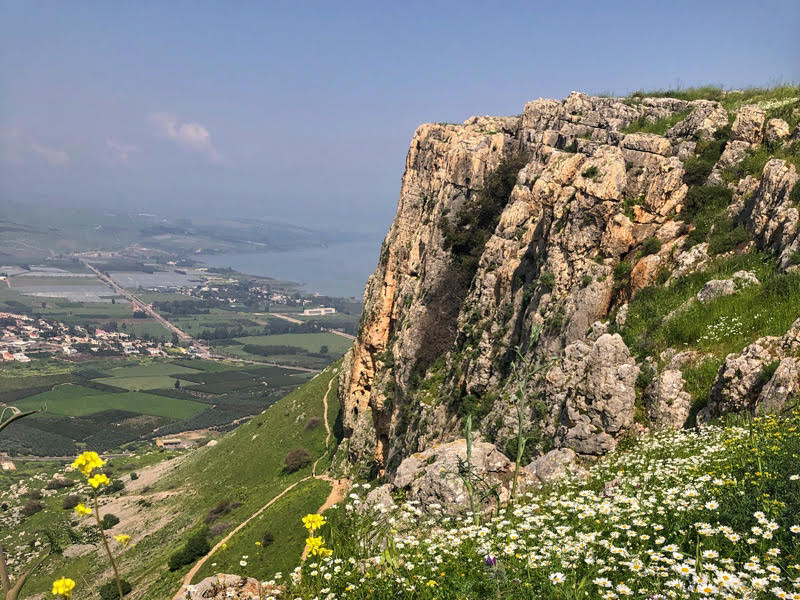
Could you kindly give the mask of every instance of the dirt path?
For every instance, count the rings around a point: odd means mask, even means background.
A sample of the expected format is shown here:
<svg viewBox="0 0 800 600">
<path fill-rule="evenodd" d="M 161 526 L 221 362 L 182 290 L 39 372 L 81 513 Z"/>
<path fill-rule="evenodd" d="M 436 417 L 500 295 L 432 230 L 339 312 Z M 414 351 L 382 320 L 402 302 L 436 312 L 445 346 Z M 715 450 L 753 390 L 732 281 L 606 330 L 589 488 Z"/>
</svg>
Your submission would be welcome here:
<svg viewBox="0 0 800 600">
<path fill-rule="evenodd" d="M 295 482 L 287 487 L 229 533 L 221 540 L 202 558 L 195 564 L 185 576 L 180 589 L 173 598 L 173 600 L 184 600 L 186 588 L 191 584 L 194 577 L 211 556 L 249 523 L 261 514 L 274 503 L 298 485 L 311 479 L 321 479 L 331 484 L 332 489 L 328 497 L 318 511 L 320 513 L 341 501 L 350 485 L 350 481 L 346 479 L 334 480 L 326 474 L 316 475 L 317 463 L 327 455 L 332 432 L 328 420 L 328 397 L 337 374 L 333 373 L 323 398 L 323 420 L 326 431 L 325 453 L 314 462 L 311 475 Z M 305 560 L 308 549 L 304 548 L 301 560 Z"/>
</svg>

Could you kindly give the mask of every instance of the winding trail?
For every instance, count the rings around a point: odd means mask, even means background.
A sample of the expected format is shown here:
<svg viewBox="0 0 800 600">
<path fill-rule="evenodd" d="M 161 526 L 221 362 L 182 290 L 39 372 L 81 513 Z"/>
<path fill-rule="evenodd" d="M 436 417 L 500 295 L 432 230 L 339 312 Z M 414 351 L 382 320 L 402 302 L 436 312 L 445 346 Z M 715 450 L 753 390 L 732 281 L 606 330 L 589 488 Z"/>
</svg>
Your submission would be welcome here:
<svg viewBox="0 0 800 600">
<path fill-rule="evenodd" d="M 297 486 L 302 483 L 312 479 L 317 479 L 325 481 L 331 484 L 332 488 L 330 493 L 317 513 L 321 513 L 342 500 L 346 491 L 350 486 L 350 481 L 346 479 L 333 479 L 325 473 L 317 475 L 316 471 L 318 462 L 328 454 L 332 432 L 328 419 L 328 396 L 331 391 L 333 383 L 338 373 L 334 372 L 330 380 L 326 391 L 323 397 L 323 420 L 326 431 L 325 448 L 325 453 L 316 460 L 312 467 L 312 474 L 301 479 L 289 485 L 254 513 L 225 536 L 203 557 L 190 569 L 184 577 L 180 588 L 172 600 L 185 600 L 187 586 L 191 585 L 192 580 L 207 561 L 212 556 L 237 533 L 241 530 L 278 500 Z M 304 548 L 301 561 L 305 560 L 308 548 Z"/>
</svg>

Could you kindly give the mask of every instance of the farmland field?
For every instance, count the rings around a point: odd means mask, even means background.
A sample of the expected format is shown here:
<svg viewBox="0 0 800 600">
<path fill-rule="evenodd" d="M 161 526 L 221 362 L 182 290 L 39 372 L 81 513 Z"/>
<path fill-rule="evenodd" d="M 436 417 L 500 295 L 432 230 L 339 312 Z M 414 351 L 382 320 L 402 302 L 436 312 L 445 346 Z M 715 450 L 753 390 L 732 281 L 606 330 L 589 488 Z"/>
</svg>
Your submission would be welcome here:
<svg viewBox="0 0 800 600">
<path fill-rule="evenodd" d="M 147 364 L 145 363 L 116 367 L 106 370 L 105 373 L 110 377 L 123 377 L 127 378 L 134 377 L 139 377 L 158 376 L 188 373 L 197 373 L 199 369 L 191 368 L 178 364 L 166 362 L 154 362 Z"/>
<path fill-rule="evenodd" d="M 300 347 L 310 352 L 319 352 L 322 345 L 327 345 L 331 354 L 335 357 L 342 355 L 352 346 L 352 341 L 338 335 L 330 333 L 299 333 L 295 334 L 288 334 L 253 336 L 247 336 L 236 338 L 242 344 L 265 345 L 283 345 Z"/>
<path fill-rule="evenodd" d="M 99 383 L 118 387 L 134 391 L 170 388 L 174 386 L 177 378 L 170 377 L 166 375 L 155 375 L 151 376 L 99 378 L 92 380 Z M 186 380 L 180 380 L 180 386 L 186 386 L 195 385 L 191 382 Z"/>
<path fill-rule="evenodd" d="M 170 398 L 139 392 L 109 393 L 73 384 L 62 384 L 51 390 L 19 401 L 15 405 L 22 410 L 36 410 L 46 407 L 46 413 L 70 416 L 82 416 L 113 409 L 149 415 L 166 417 L 174 419 L 186 419 L 206 410 L 207 406 L 195 401 L 175 398 Z"/>
</svg>

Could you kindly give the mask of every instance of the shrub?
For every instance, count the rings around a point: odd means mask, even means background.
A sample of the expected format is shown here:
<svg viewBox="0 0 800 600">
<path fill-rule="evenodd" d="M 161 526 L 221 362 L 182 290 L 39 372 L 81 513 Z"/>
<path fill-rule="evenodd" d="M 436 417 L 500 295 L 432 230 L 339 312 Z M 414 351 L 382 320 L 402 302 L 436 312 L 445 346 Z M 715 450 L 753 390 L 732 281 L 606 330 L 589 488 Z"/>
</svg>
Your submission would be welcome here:
<svg viewBox="0 0 800 600">
<path fill-rule="evenodd" d="M 319 417 L 312 417 L 307 420 L 305 428 L 306 431 L 310 431 L 315 429 L 322 424 L 322 419 Z"/>
<path fill-rule="evenodd" d="M 44 505 L 40 501 L 32 498 L 26 501 L 21 510 L 22 514 L 27 517 L 32 515 L 44 509 Z"/>
<path fill-rule="evenodd" d="M 465 203 L 453 221 L 443 215 L 440 224 L 444 240 L 444 247 L 452 253 L 453 259 L 461 272 L 463 285 L 468 287 L 477 268 L 479 259 L 483 252 L 486 242 L 494 232 L 502 212 L 509 200 L 510 195 L 516 183 L 518 173 L 528 162 L 529 155 L 525 152 L 516 152 L 506 156 L 493 171 L 486 176 L 483 188 L 472 198 Z"/>
<path fill-rule="evenodd" d="M 295 472 L 309 465 L 312 461 L 312 457 L 309 451 L 304 448 L 295 448 L 286 454 L 284 461 L 284 467 L 286 471 L 290 473 Z"/>
<path fill-rule="evenodd" d="M 211 548 L 207 538 L 208 534 L 208 530 L 203 528 L 190 536 L 185 543 L 184 547 L 170 556 L 168 562 L 168 566 L 171 571 L 175 571 L 184 566 L 192 563 L 209 552 Z"/>
<path fill-rule="evenodd" d="M 229 499 L 223 499 L 216 504 L 212 509 L 210 509 L 205 518 L 206 524 L 210 524 L 222 516 L 241 506 L 241 502 L 235 502 Z"/>
<path fill-rule="evenodd" d="M 121 521 L 115 514 L 109 513 L 103 516 L 102 521 L 103 529 L 111 529 Z"/>
<path fill-rule="evenodd" d="M 696 155 L 689 158 L 684 161 L 684 182 L 690 186 L 696 186 L 703 185 L 712 171 L 714 166 L 719 159 L 724 149 L 726 142 L 726 138 L 729 133 L 729 127 L 716 133 L 714 140 L 702 140 L 697 143 L 696 150 Z"/>
<path fill-rule="evenodd" d="M 81 501 L 80 496 L 72 494 L 65 497 L 62 502 L 62 508 L 66 510 L 70 510 L 76 507 Z"/>
<path fill-rule="evenodd" d="M 121 480 L 117 479 L 113 479 L 110 484 L 103 489 L 102 493 L 108 495 L 115 493 L 124 489 L 124 484 Z"/>
<path fill-rule="evenodd" d="M 116 581 L 111 581 L 100 586 L 99 591 L 101 600 L 118 600 L 119 595 Z M 125 579 L 120 580 L 123 595 L 126 595 L 131 592 L 132 588 L 131 584 Z"/>
<path fill-rule="evenodd" d="M 49 481 L 45 487 L 49 490 L 55 490 L 67 488 L 72 487 L 76 484 L 74 481 L 70 479 L 60 477 L 56 477 Z"/>
<path fill-rule="evenodd" d="M 645 239 L 642 245 L 641 251 L 641 255 L 644 256 L 655 254 L 660 251 L 662 246 L 662 242 L 658 238 L 654 237 L 650 237 Z"/>
<path fill-rule="evenodd" d="M 555 278 L 554 274 L 550 272 L 545 271 L 540 274 L 539 278 L 539 282 L 543 288 L 550 290 L 554 288 L 555 284 Z"/>
<path fill-rule="evenodd" d="M 681 213 L 685 220 L 689 221 L 699 215 L 711 212 L 716 212 L 725 208 L 729 205 L 732 199 L 732 190 L 725 186 L 694 186 L 689 189 L 685 199 L 683 212 Z"/>
<path fill-rule="evenodd" d="M 40 489 L 31 489 L 24 494 L 24 497 L 32 499 L 39 500 L 43 498 L 42 493 Z"/>
<path fill-rule="evenodd" d="M 795 206 L 800 207 L 800 181 L 798 181 L 793 187 L 789 195 L 790 200 L 792 201 Z"/>
<path fill-rule="evenodd" d="M 138 480 L 139 477 L 137 473 L 133 472 L 130 475 L 130 479 L 134 481 L 137 480 Z"/>
<path fill-rule="evenodd" d="M 740 244 L 749 240 L 750 238 L 745 228 L 741 225 L 735 224 L 723 217 L 715 221 L 713 230 L 709 239 L 709 253 L 714 255 L 729 251 L 733 249 Z"/>
<path fill-rule="evenodd" d="M 615 282 L 620 283 L 626 282 L 629 278 L 631 274 L 633 268 L 632 264 L 628 261 L 621 261 L 615 265 L 613 271 L 613 275 Z"/>
<path fill-rule="evenodd" d="M 593 165 L 586 169 L 586 170 L 582 172 L 582 176 L 585 178 L 589 178 L 591 179 L 595 178 L 598 174 L 598 169 L 597 167 Z"/>
<path fill-rule="evenodd" d="M 209 537 L 216 537 L 226 532 L 232 528 L 235 524 L 228 522 L 221 522 L 213 525 L 209 530 Z"/>
<path fill-rule="evenodd" d="M 262 539 L 262 546 L 266 547 L 267 546 L 271 545 L 275 540 L 274 536 L 270 531 L 266 531 L 263 536 Z"/>
</svg>

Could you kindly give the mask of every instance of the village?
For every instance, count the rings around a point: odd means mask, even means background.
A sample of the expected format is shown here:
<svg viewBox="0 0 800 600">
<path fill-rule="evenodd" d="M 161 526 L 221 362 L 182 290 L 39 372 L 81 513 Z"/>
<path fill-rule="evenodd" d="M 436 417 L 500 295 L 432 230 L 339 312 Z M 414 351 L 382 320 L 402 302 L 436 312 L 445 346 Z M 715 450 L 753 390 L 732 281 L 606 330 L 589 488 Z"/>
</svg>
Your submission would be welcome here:
<svg viewBox="0 0 800 600">
<path fill-rule="evenodd" d="M 0 361 L 27 363 L 33 358 L 60 356 L 69 357 L 82 353 L 100 356 L 165 356 L 169 354 L 186 354 L 192 352 L 173 343 L 140 339 L 122 331 L 108 331 L 95 327 L 69 326 L 61 322 L 6 312 L 0 312 Z"/>
</svg>

